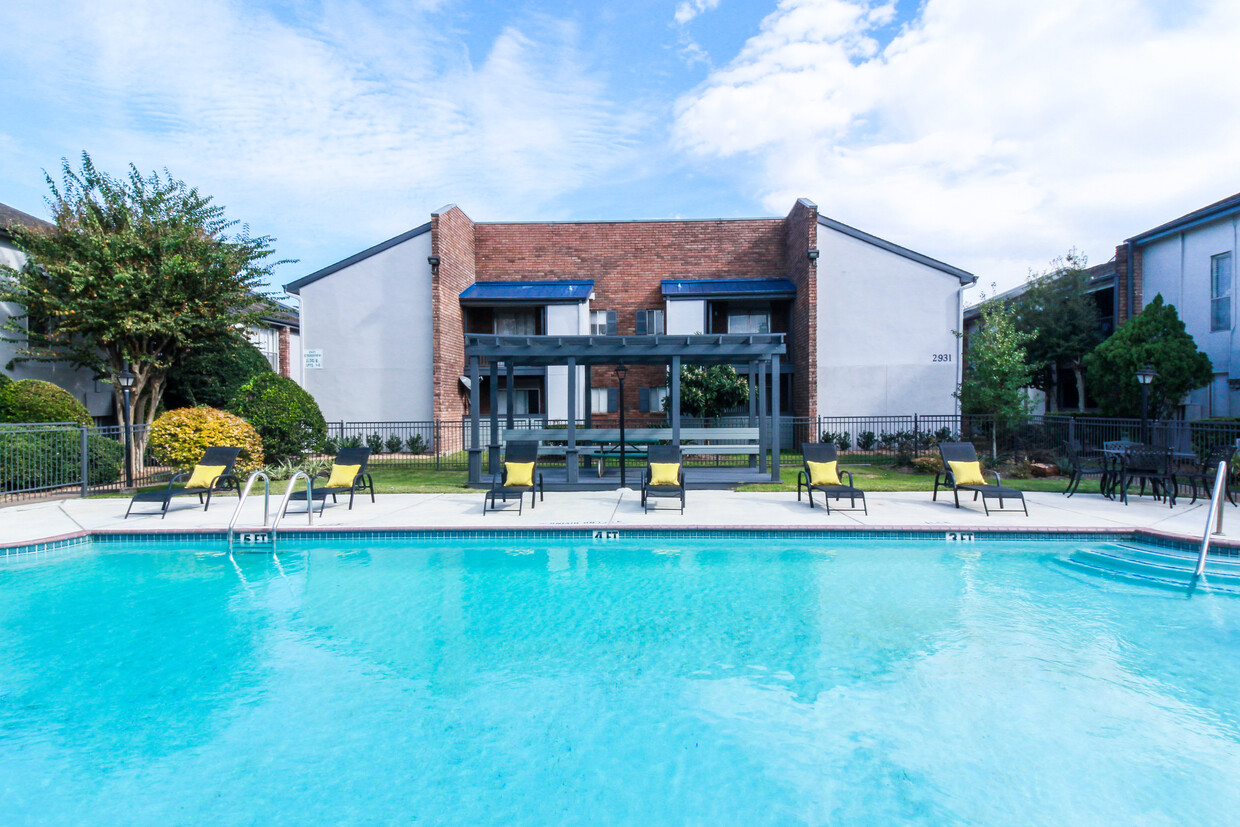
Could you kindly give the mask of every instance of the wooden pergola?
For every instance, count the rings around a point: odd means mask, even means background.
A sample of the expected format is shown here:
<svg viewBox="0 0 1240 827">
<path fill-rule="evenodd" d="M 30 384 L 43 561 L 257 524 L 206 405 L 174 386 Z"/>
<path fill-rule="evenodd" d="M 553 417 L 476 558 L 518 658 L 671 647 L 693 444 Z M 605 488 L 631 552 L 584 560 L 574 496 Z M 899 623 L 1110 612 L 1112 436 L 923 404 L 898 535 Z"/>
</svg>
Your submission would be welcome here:
<svg viewBox="0 0 1240 827">
<path fill-rule="evenodd" d="M 577 412 L 577 367 L 605 365 L 665 365 L 671 370 L 671 442 L 680 446 L 681 418 L 680 372 L 683 364 L 707 365 L 728 364 L 747 367 L 751 390 L 770 377 L 770 423 L 759 413 L 754 392 L 750 394 L 749 425 L 759 427 L 760 461 L 765 466 L 767 446 L 771 454 L 771 480 L 780 481 L 780 358 L 786 353 L 785 334 L 644 335 L 638 336 L 517 336 L 466 334 L 465 345 L 470 391 L 469 483 L 482 483 L 481 402 L 480 378 L 484 363 L 489 370 L 490 434 L 488 469 L 498 467 L 501 446 L 499 442 L 498 380 L 501 363 L 506 374 L 506 428 L 514 428 L 514 368 L 523 367 L 567 366 L 566 476 L 569 484 L 578 482 Z M 590 374 L 587 369 L 585 389 L 587 426 L 589 416 Z"/>
</svg>

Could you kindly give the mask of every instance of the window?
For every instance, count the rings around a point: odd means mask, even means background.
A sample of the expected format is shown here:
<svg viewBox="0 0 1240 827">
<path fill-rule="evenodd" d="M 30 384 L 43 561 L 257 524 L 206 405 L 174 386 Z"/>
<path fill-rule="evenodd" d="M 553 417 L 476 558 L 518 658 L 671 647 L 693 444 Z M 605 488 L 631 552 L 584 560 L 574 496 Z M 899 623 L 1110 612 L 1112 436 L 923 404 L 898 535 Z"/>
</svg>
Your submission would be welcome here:
<svg viewBox="0 0 1240 827">
<path fill-rule="evenodd" d="M 531 310 L 501 311 L 497 310 L 494 314 L 495 333 L 498 335 L 529 336 L 537 335 L 537 314 Z"/>
<path fill-rule="evenodd" d="M 616 311 L 612 310 L 599 310 L 590 312 L 590 335 L 616 335 Z"/>
<path fill-rule="evenodd" d="M 644 309 L 636 311 L 635 330 L 635 335 L 664 334 L 664 311 L 660 309 Z"/>
<path fill-rule="evenodd" d="M 514 415 L 522 415 L 537 414 L 541 412 L 540 405 L 540 391 L 536 388 L 514 388 L 513 394 L 514 398 L 514 406 L 513 411 Z M 507 395 L 505 390 L 501 388 L 498 399 L 498 412 L 502 415 L 507 415 Z"/>
<path fill-rule="evenodd" d="M 592 413 L 613 413 L 618 411 L 618 388 L 591 388 L 591 409 Z"/>
<path fill-rule="evenodd" d="M 739 307 L 734 309 L 729 309 L 727 323 L 727 332 L 731 334 L 765 334 L 770 332 L 770 313 L 769 309 Z"/>
<path fill-rule="evenodd" d="M 1232 257 L 1230 252 L 1211 257 L 1211 331 L 1226 330 L 1231 329 L 1231 310 L 1230 295 L 1232 279 Z"/>
<path fill-rule="evenodd" d="M 657 413 L 663 411 L 663 404 L 664 400 L 668 394 L 669 390 L 666 386 L 655 386 L 651 387 L 644 387 L 639 389 L 639 410 L 642 412 Z"/>
</svg>

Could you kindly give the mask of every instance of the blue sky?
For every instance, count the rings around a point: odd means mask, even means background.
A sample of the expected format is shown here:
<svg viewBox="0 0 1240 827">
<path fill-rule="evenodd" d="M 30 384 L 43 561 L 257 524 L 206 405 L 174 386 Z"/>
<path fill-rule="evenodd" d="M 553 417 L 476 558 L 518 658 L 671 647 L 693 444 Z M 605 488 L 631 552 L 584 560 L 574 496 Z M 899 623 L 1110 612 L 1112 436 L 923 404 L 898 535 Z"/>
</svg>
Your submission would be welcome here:
<svg viewBox="0 0 1240 827">
<path fill-rule="evenodd" d="M 106 171 L 166 169 L 214 198 L 255 233 L 276 236 L 278 257 L 300 259 L 279 269 L 282 284 L 424 222 L 432 210 L 452 202 L 480 221 L 741 217 L 785 214 L 798 196 L 813 199 L 825 214 L 968 270 L 1006 290 L 1075 245 L 1099 264 L 1124 238 L 1240 190 L 1240 5 L 1232 0 L 1099 0 L 871 2 L 867 0 L 650 0 L 506 3 L 435 0 L 392 2 L 243 3 L 226 0 L 134 0 L 121 4 L 66 0 L 8 0 L 0 6 L 6 48 L 0 51 L 0 202 L 45 217 L 43 173 L 87 150 Z"/>
</svg>

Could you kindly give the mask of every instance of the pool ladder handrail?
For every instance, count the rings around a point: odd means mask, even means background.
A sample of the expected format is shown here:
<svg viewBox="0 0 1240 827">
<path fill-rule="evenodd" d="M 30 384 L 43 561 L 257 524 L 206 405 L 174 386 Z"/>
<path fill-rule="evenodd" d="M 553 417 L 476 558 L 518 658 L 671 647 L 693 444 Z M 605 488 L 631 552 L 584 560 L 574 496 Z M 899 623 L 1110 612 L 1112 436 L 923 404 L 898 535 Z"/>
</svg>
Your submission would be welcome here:
<svg viewBox="0 0 1240 827">
<path fill-rule="evenodd" d="M 255 481 L 261 477 L 264 482 L 264 508 L 263 529 L 270 533 L 273 554 L 275 552 L 278 526 L 289 504 L 298 478 L 306 480 L 306 489 L 308 525 L 313 525 L 313 479 L 304 471 L 299 470 L 290 479 L 285 492 L 278 506 L 275 517 L 269 528 L 268 523 L 270 516 L 269 504 L 270 494 L 270 479 L 264 471 L 255 471 L 248 477 L 227 529 L 228 548 L 230 555 L 233 551 L 236 524 L 246 500 Z"/>
<path fill-rule="evenodd" d="M 1220 462 L 1218 467 L 1202 542 L 1194 576 L 1199 578 L 1203 575 L 1212 536 L 1223 534 L 1223 518 L 1222 499 L 1226 494 L 1226 487 L 1228 475 L 1228 462 Z"/>
</svg>

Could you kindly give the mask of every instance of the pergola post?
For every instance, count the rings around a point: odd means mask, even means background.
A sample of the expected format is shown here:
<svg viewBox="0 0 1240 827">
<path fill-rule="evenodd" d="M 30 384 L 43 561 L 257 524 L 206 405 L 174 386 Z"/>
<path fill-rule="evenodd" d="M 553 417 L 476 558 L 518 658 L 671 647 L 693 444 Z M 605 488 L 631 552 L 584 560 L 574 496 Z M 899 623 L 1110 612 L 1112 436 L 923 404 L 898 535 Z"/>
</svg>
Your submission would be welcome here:
<svg viewBox="0 0 1240 827">
<path fill-rule="evenodd" d="M 759 433 L 759 445 L 758 468 L 760 475 L 768 472 L 769 426 L 769 420 L 766 413 L 767 401 L 766 379 L 768 370 L 767 362 L 764 360 L 756 365 L 756 385 L 755 389 L 758 394 L 758 400 L 755 406 L 757 412 Z"/>
<path fill-rule="evenodd" d="M 576 442 L 577 396 L 577 383 L 576 358 L 569 356 L 567 360 L 567 446 L 565 452 L 566 474 L 566 481 L 571 484 L 579 481 L 578 453 Z"/>
<path fill-rule="evenodd" d="M 771 457 L 772 481 L 777 483 L 781 481 L 780 456 L 780 359 L 778 354 L 773 354 L 771 358 Z"/>
<path fill-rule="evenodd" d="M 468 450 L 468 463 L 469 483 L 480 484 L 482 475 L 481 464 L 480 402 L 480 386 L 479 356 L 471 356 L 469 368 L 470 388 L 470 440 Z"/>
<path fill-rule="evenodd" d="M 498 400 L 498 363 L 494 360 L 490 360 L 489 383 L 490 429 L 487 472 L 493 474 L 499 470 L 500 454 Z"/>
<path fill-rule="evenodd" d="M 681 358 L 673 355 L 671 367 L 672 376 L 671 381 L 672 398 L 671 413 L 672 443 L 679 449 L 681 442 L 680 436 L 681 428 Z"/>
<path fill-rule="evenodd" d="M 584 425 L 587 429 L 593 427 L 592 420 L 592 366 L 586 365 L 584 371 Z"/>
<path fill-rule="evenodd" d="M 748 400 L 748 426 L 752 428 L 757 426 L 757 391 L 756 387 L 758 366 L 756 362 L 751 361 L 748 366 L 749 399 Z M 750 454 L 749 461 L 749 467 L 754 468 L 758 462 L 758 457 Z"/>
<path fill-rule="evenodd" d="M 514 381 L 514 366 L 511 361 L 506 361 L 506 405 L 507 409 L 506 424 L 506 428 L 511 431 L 514 427 L 515 392 Z"/>
</svg>

